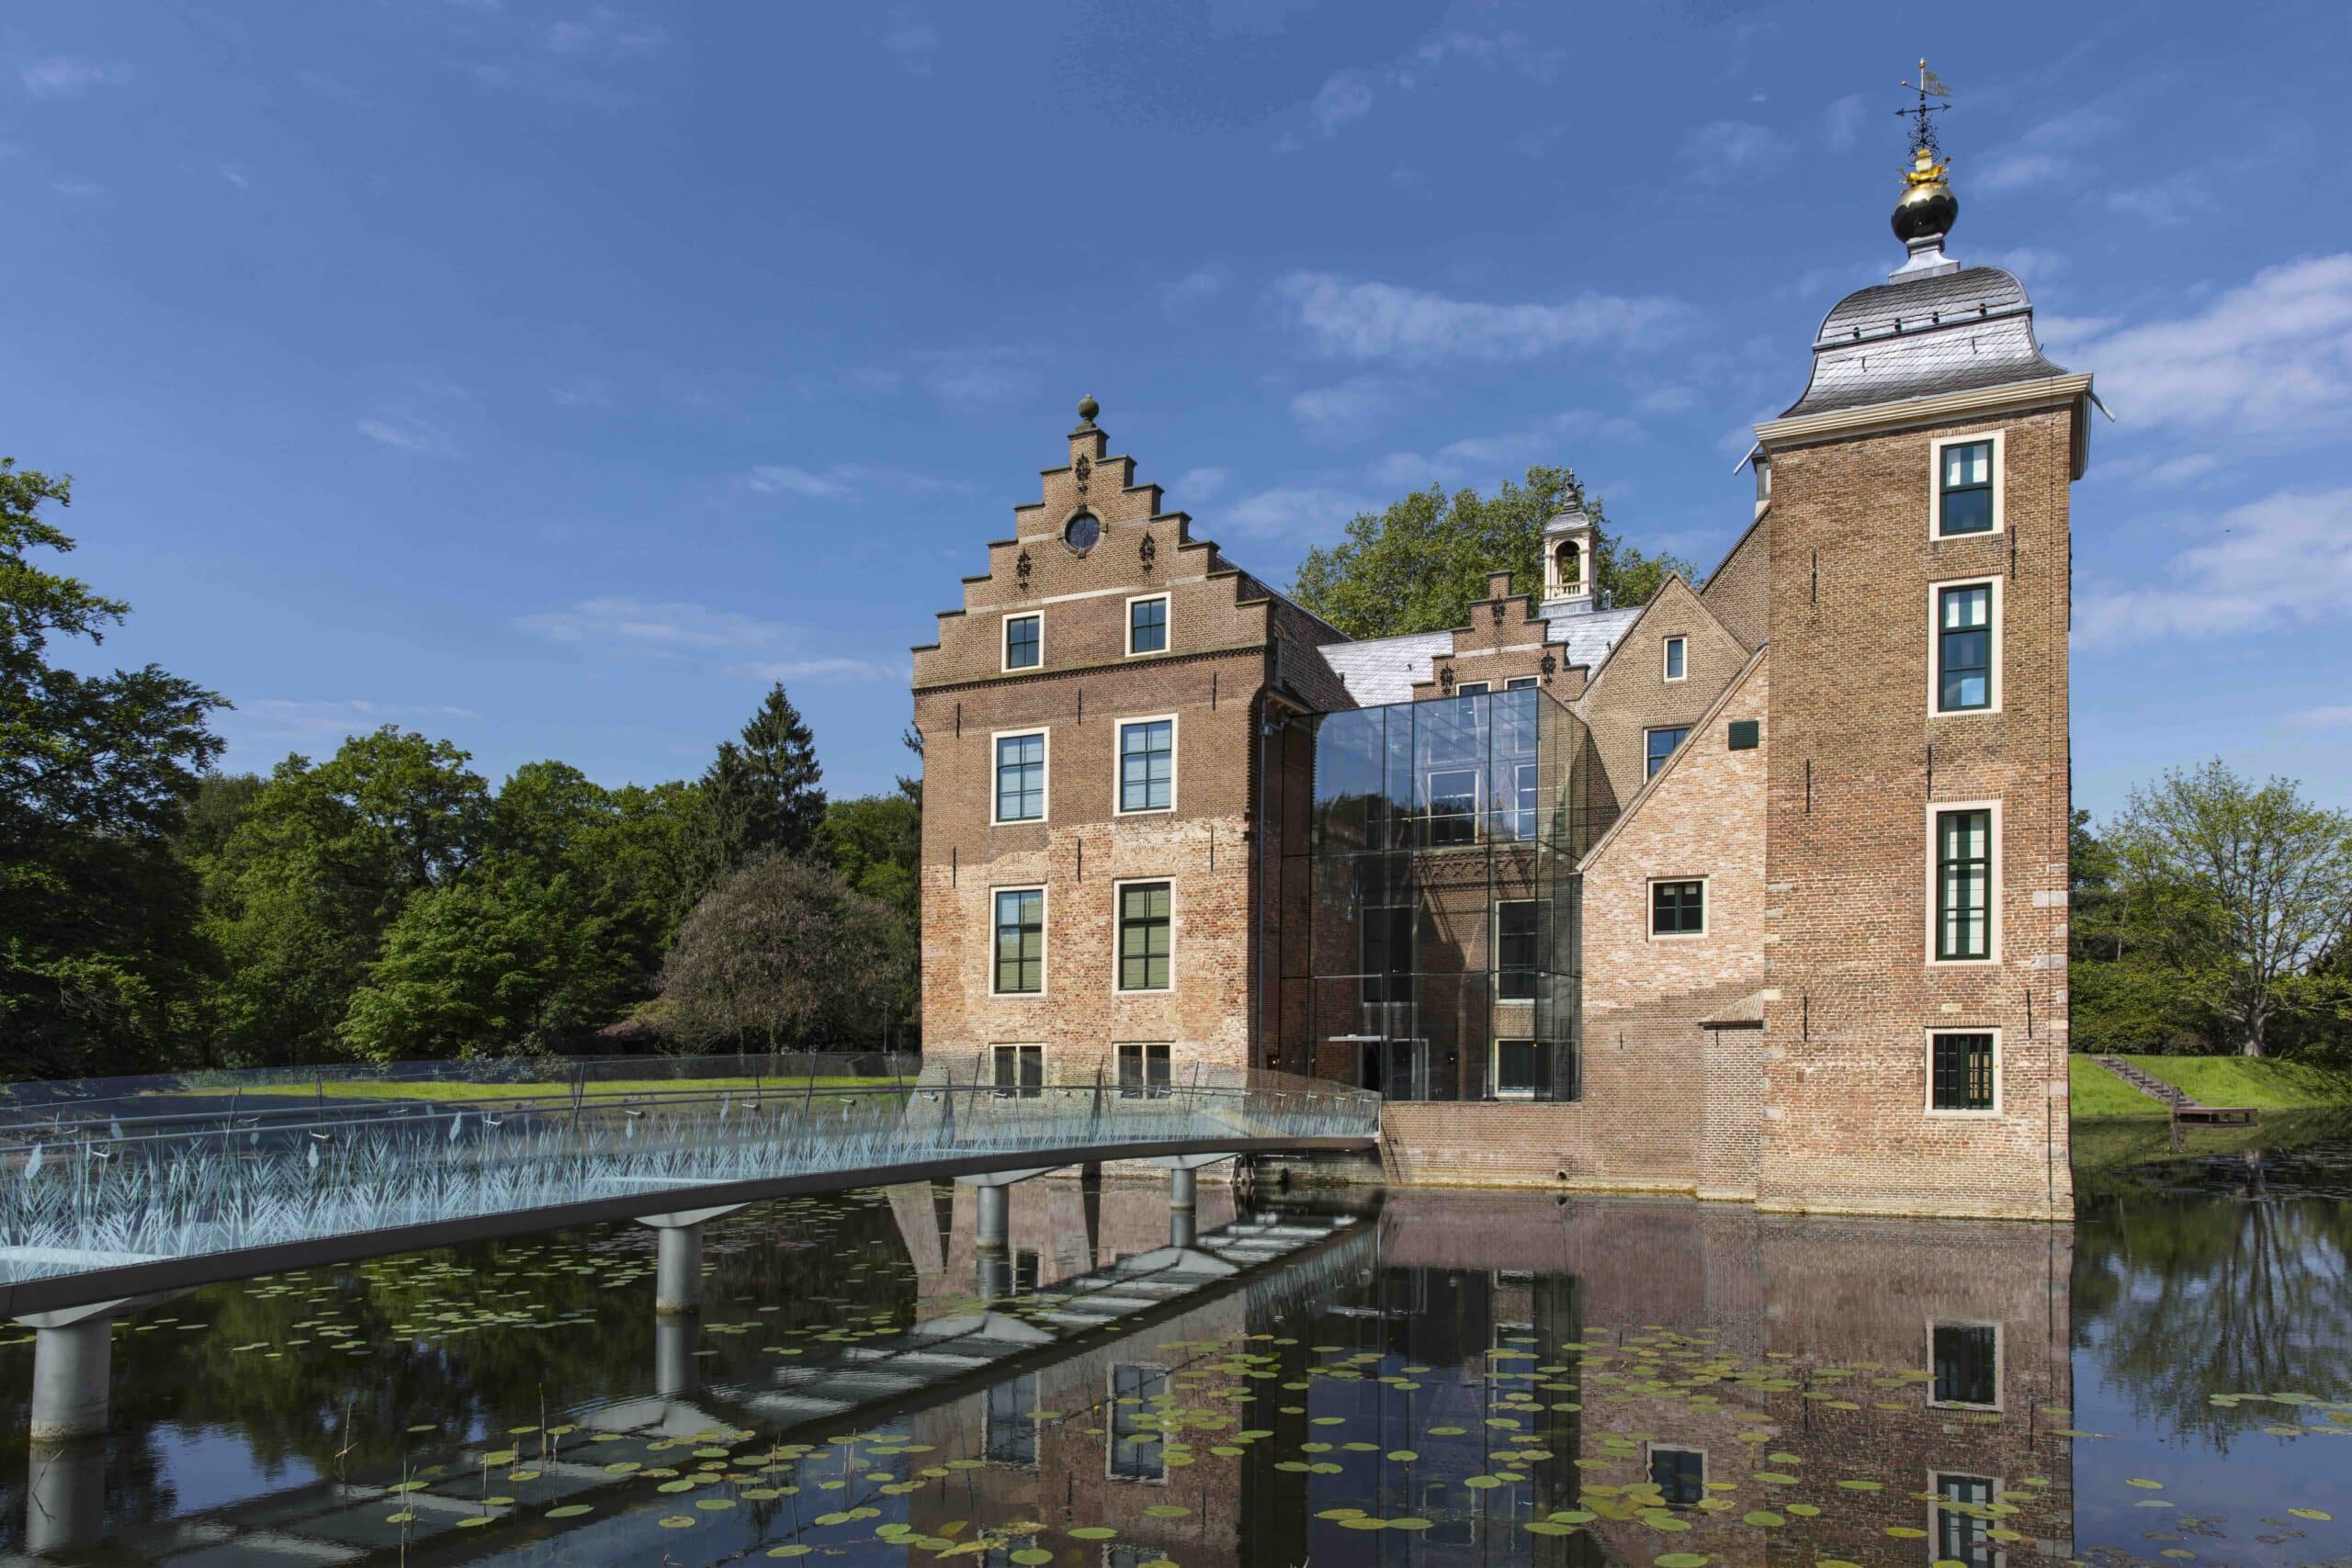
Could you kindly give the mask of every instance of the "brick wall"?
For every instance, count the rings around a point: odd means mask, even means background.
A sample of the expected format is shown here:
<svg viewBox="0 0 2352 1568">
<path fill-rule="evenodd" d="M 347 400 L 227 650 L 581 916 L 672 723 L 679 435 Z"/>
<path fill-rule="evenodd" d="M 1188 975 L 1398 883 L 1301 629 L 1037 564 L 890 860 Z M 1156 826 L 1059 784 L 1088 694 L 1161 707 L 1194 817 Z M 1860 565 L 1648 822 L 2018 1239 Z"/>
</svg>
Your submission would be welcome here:
<svg viewBox="0 0 2352 1568">
<path fill-rule="evenodd" d="M 1770 636 L 1770 511 L 1760 514 L 1707 581 L 1700 595 L 1725 628 L 1749 649 L 1758 646 Z"/>
<path fill-rule="evenodd" d="M 1572 708 L 1590 728 L 1594 749 L 1613 796 L 1621 802 L 1630 800 L 1645 780 L 1645 735 L 1651 728 L 1692 725 L 1747 660 L 1748 650 L 1721 625 L 1696 592 L 1679 577 L 1670 578 L 1617 644 Z M 1664 677 L 1664 640 L 1676 636 L 1686 637 L 1686 676 L 1671 682 Z"/>
</svg>

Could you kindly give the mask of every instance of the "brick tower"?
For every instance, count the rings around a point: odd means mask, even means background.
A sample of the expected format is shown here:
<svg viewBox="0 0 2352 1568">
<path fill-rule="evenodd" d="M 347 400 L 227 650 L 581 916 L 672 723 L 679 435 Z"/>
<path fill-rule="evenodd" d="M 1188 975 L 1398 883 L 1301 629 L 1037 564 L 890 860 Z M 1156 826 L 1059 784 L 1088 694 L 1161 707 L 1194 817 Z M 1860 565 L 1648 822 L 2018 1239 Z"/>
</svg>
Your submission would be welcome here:
<svg viewBox="0 0 2352 1568">
<path fill-rule="evenodd" d="M 1766 871 L 1766 1096 L 1756 1191 L 1764 1207 L 2063 1217 L 2071 1213 L 2066 1074 L 2067 1022 L 2069 483 L 2085 470 L 2091 378 L 2053 366 L 2041 352 L 2025 288 L 2007 271 L 1949 260 L 1942 245 L 1958 210 L 1922 95 L 1895 228 L 1908 256 L 1885 284 L 1859 290 L 1831 310 L 1815 340 L 1810 384 L 1792 408 L 1757 429 L 1770 536 L 1770 770 Z"/>
</svg>

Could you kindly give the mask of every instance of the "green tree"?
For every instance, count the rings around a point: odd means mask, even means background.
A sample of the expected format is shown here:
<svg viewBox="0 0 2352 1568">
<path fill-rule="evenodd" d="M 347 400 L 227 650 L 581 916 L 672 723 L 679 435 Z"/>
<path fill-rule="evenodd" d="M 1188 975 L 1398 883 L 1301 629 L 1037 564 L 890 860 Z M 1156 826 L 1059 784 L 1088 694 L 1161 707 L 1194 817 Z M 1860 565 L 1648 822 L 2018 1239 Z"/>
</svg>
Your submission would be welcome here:
<svg viewBox="0 0 2352 1568">
<path fill-rule="evenodd" d="M 486 851 L 492 816 L 486 785 L 456 746 L 390 727 L 346 739 L 333 757 L 316 765 L 299 754 L 280 762 L 220 851 L 206 864 L 206 929 L 227 960 L 229 972 L 213 1002 L 222 1049 L 237 1061 L 266 1063 L 311 1061 L 344 1054 L 343 1018 L 391 926 L 413 895 L 452 883 Z"/>
<path fill-rule="evenodd" d="M 777 682 L 741 733 L 740 742 L 723 742 L 700 784 L 704 819 L 700 886 L 707 888 L 730 873 L 769 854 L 805 855 L 812 847 L 824 815 L 826 799 L 810 729 Z"/>
<path fill-rule="evenodd" d="M 429 887 L 410 897 L 384 936 L 381 953 L 350 999 L 337 1033 L 353 1055 L 376 1060 L 526 1054 L 559 1049 L 611 1020 L 632 978 L 628 954 L 611 941 L 607 923 L 565 872 L 541 876 L 518 859 L 499 872 L 479 871 L 446 886 Z"/>
<path fill-rule="evenodd" d="M 832 800 L 818 836 L 819 852 L 851 889 L 879 899 L 910 919 L 917 910 L 920 886 L 921 809 L 914 801 L 903 793 Z"/>
<path fill-rule="evenodd" d="M 664 966 L 662 983 L 662 1027 L 683 1043 L 700 1049 L 720 1044 L 764 1050 L 868 1043 L 886 1038 L 908 1009 L 915 958 L 905 923 L 888 904 L 847 888 L 831 866 L 772 853 L 732 874 L 703 899 L 683 928 Z"/>
<path fill-rule="evenodd" d="M 0 458 L 0 1030 L 8 1072 L 47 1075 L 119 1072 L 177 1065 L 192 1050 L 195 1010 L 211 955 L 193 933 L 196 885 L 169 849 L 199 778 L 222 746 L 207 726 L 210 711 L 227 705 L 217 695 L 153 666 L 87 676 L 50 662 L 51 638 L 100 644 L 129 607 L 35 561 L 34 552 L 70 553 L 74 540 L 40 515 L 44 504 L 71 505 L 71 479 L 16 468 L 14 458 Z"/>
<path fill-rule="evenodd" d="M 2169 770 L 2154 786 L 2135 790 L 2109 831 L 2121 897 L 2143 904 L 2134 921 L 2163 942 L 2154 958 L 2182 993 L 2208 1010 L 2230 1045 L 2251 1057 L 2268 1054 L 2280 1026 L 2337 1014 L 2346 1006 L 2346 988 L 2335 964 L 2352 921 L 2352 816 L 2305 802 L 2293 782 L 2277 777 L 2257 787 L 2216 759 L 2192 771 Z"/>
<path fill-rule="evenodd" d="M 1623 605 L 1645 604 L 1671 571 L 1695 580 L 1695 568 L 1670 554 L 1645 555 L 1609 535 L 1599 497 L 1589 497 L 1571 468 L 1534 465 L 1522 484 L 1506 480 L 1491 500 L 1466 487 L 1450 496 L 1435 486 L 1402 498 L 1378 513 L 1361 513 L 1348 525 L 1346 541 L 1329 548 L 1311 548 L 1297 569 L 1291 596 L 1353 638 L 1374 637 L 1446 629 L 1467 624 L 1471 605 L 1484 597 L 1488 572 L 1510 570 L 1522 592 L 1544 582 L 1540 534 L 1546 521 L 1573 506 L 1582 506 L 1596 525 L 1598 583 L 1607 603 Z"/>
<path fill-rule="evenodd" d="M 2226 965 L 2217 923 L 2187 889 L 2168 883 L 2127 884 L 2115 848 L 2097 832 L 2086 811 L 2076 811 L 2071 828 L 2069 926 L 2072 1048 L 2087 1053 L 2196 1053 L 2216 1045 L 2215 1019 L 2210 1001 L 2181 983 L 2183 974 L 2218 975 Z"/>
</svg>

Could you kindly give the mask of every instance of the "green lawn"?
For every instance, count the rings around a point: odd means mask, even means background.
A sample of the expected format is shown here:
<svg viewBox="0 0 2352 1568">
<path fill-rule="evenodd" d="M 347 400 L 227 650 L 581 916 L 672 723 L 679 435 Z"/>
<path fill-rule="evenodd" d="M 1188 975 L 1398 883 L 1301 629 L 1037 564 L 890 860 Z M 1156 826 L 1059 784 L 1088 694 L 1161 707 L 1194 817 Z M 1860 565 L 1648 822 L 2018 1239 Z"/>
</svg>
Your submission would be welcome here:
<svg viewBox="0 0 2352 1568">
<path fill-rule="evenodd" d="M 2123 1059 L 2210 1106 L 2277 1111 L 2326 1107 L 2352 1107 L 2352 1070 L 2328 1068 L 2299 1063 L 2231 1056 L 2131 1055 Z M 2086 1055 L 2070 1056 L 2070 1086 L 2073 1117 L 2077 1120 L 2119 1116 L 2165 1116 L 2166 1107 L 2135 1090 Z"/>
</svg>

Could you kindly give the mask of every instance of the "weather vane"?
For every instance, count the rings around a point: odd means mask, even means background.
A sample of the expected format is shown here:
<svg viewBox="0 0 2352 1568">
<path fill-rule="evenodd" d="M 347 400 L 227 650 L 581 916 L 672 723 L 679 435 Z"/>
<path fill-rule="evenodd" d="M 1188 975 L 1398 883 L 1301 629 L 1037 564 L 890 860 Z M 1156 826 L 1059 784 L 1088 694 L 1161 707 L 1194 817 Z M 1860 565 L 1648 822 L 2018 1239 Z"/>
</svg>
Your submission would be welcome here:
<svg viewBox="0 0 2352 1568">
<path fill-rule="evenodd" d="M 1918 62 L 1919 78 L 1917 84 L 1905 81 L 1900 85 L 1917 96 L 1917 106 L 1895 111 L 1898 116 L 1912 118 L 1911 147 L 1915 153 L 1926 152 L 1930 163 L 1940 164 L 1943 159 L 1930 116 L 1950 108 L 1951 88 L 1928 65 L 1923 57 Z M 1930 98 L 1943 100 L 1931 105 Z"/>
</svg>

